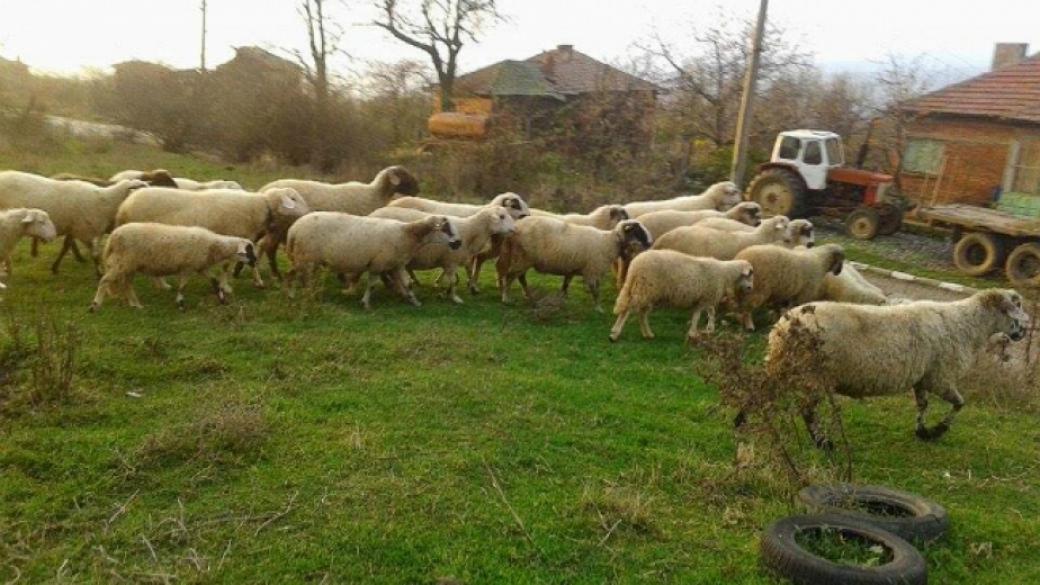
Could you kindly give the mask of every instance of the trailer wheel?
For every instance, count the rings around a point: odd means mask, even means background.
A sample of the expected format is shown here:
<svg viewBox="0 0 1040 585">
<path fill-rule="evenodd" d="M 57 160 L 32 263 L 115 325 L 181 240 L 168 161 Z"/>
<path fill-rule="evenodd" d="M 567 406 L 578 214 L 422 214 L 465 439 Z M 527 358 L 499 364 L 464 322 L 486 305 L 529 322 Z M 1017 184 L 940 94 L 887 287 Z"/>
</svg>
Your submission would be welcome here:
<svg viewBox="0 0 1040 585">
<path fill-rule="evenodd" d="M 992 272 L 1000 267 L 1004 260 L 1005 252 L 1003 241 L 993 234 L 981 232 L 972 232 L 964 235 L 957 243 L 953 252 L 953 261 L 957 268 L 966 275 L 973 276 L 983 276 Z"/>
<path fill-rule="evenodd" d="M 903 212 L 899 207 L 892 205 L 884 205 L 879 208 L 880 218 L 878 233 L 885 236 L 896 234 L 901 229 L 903 222 Z"/>
<path fill-rule="evenodd" d="M 1040 244 L 1033 242 L 1019 245 L 1012 251 L 1007 260 L 1005 268 L 1009 280 L 1017 287 L 1040 287 Z"/>
<path fill-rule="evenodd" d="M 874 208 L 861 207 L 851 212 L 846 218 L 845 223 L 849 234 L 856 239 L 865 240 L 869 240 L 873 239 L 878 235 L 881 224 L 881 215 Z"/>
<path fill-rule="evenodd" d="M 770 216 L 783 215 L 793 218 L 803 215 L 805 211 L 806 190 L 801 178 L 790 171 L 782 168 L 771 168 L 763 171 L 754 178 L 748 187 L 747 194 L 747 199 L 759 204 L 765 214 Z"/>
</svg>

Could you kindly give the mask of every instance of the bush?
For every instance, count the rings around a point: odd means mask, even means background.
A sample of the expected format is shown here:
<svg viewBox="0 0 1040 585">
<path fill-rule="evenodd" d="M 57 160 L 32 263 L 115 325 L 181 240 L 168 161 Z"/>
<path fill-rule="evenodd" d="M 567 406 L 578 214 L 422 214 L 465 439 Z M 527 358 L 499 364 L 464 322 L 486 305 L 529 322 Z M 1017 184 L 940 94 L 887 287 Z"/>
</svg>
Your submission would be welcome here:
<svg viewBox="0 0 1040 585">
<path fill-rule="evenodd" d="M 15 412 L 19 406 L 37 406 L 67 402 L 73 396 L 78 354 L 83 343 L 78 328 L 72 321 L 63 321 L 48 313 L 37 310 L 29 324 L 9 313 L 4 324 L 6 339 L 0 346 L 0 404 L 5 412 Z"/>
</svg>

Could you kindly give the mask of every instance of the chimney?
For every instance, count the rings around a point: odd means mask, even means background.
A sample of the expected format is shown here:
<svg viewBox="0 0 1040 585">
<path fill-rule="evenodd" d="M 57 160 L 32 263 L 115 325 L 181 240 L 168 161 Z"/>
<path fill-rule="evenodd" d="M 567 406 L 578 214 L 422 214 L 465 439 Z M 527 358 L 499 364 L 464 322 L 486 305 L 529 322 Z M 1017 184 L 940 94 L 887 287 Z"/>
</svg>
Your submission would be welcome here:
<svg viewBox="0 0 1040 585">
<path fill-rule="evenodd" d="M 995 46 L 992 60 L 991 71 L 995 71 L 1016 65 L 1026 59 L 1028 48 L 1028 43 L 997 43 Z"/>
<path fill-rule="evenodd" d="M 558 52 L 562 53 L 569 58 L 573 53 L 574 49 L 574 44 L 561 44 L 557 46 Z"/>
</svg>

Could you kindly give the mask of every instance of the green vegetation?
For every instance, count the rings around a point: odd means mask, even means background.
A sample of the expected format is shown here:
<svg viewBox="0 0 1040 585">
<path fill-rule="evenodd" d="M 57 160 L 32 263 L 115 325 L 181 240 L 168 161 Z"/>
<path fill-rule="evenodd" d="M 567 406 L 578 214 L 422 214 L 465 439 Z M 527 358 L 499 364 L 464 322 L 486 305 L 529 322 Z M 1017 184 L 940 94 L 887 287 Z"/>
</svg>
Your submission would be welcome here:
<svg viewBox="0 0 1040 585">
<path fill-rule="evenodd" d="M 631 328 L 617 345 L 606 342 L 611 316 L 597 313 L 579 286 L 566 303 L 500 305 L 491 293 L 490 270 L 483 279 L 484 294 L 457 308 L 425 287 L 418 310 L 379 289 L 371 313 L 338 292 L 331 278 L 320 302 L 252 288 L 247 278 L 238 279 L 233 304 L 219 307 L 203 280 L 191 283 L 186 312 L 176 310 L 172 294 L 138 278 L 143 312 L 112 301 L 94 316 L 86 311 L 95 288 L 90 266 L 69 261 L 56 278 L 46 268 L 57 247 L 50 244 L 35 261 L 25 245 L 18 250 L 10 288 L 0 306 L 0 487 L 0 579 L 26 582 L 77 581 L 298 582 L 434 583 L 452 577 L 464 583 L 601 582 L 772 583 L 757 562 L 757 532 L 773 519 L 797 511 L 778 475 L 759 469 L 734 470 L 733 412 L 720 407 L 717 392 L 701 380 L 701 350 L 682 346 L 688 314 L 663 309 L 653 315 L 657 340 L 645 343 Z M 1027 410 L 984 406 L 972 395 L 952 431 L 936 444 L 913 438 L 914 402 L 907 397 L 844 403 L 857 480 L 924 493 L 948 507 L 954 525 L 948 539 L 925 550 L 935 583 L 1040 583 L 1040 428 Z M 106 175 L 121 168 L 163 167 L 201 178 L 227 176 L 255 186 L 280 173 L 116 145 L 107 151 L 68 152 L 51 160 L 27 154 L 0 154 L 0 166 Z M 37 319 L 72 323 L 77 367 L 70 390 L 35 402 L 13 400 L 32 386 L 31 362 L 55 357 L 36 343 Z M 22 327 L 22 356 L 10 351 L 12 322 Z M 540 291 L 555 291 L 559 279 L 536 277 L 531 282 Z"/>
<path fill-rule="evenodd" d="M 878 566 L 891 562 L 893 553 L 883 545 L 862 538 L 857 535 L 847 534 L 837 529 L 815 529 L 799 531 L 796 535 L 796 540 L 799 545 L 812 553 L 835 563 L 854 566 Z"/>
</svg>

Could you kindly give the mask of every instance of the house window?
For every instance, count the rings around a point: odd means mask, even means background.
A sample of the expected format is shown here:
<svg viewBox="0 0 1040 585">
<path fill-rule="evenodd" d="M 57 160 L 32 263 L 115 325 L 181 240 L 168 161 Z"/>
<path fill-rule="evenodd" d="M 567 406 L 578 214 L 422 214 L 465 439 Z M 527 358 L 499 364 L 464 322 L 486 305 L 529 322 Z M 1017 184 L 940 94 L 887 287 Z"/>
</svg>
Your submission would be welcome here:
<svg viewBox="0 0 1040 585">
<path fill-rule="evenodd" d="M 814 140 L 807 142 L 803 161 L 808 165 L 818 165 L 822 163 L 822 149 L 819 141 Z"/>
<path fill-rule="evenodd" d="M 908 143 L 904 154 L 902 167 L 904 171 L 915 173 L 931 174 L 933 175 L 939 172 L 945 148 L 945 144 L 939 141 L 924 139 L 911 139 Z"/>
<path fill-rule="evenodd" d="M 785 136 L 782 140 L 777 158 L 789 160 L 796 160 L 801 148 L 801 141 L 797 138 L 789 136 Z"/>
<path fill-rule="evenodd" d="M 1040 195 L 1040 139 L 1021 141 L 1018 159 L 1015 165 L 1011 191 L 1021 193 Z"/>
</svg>

